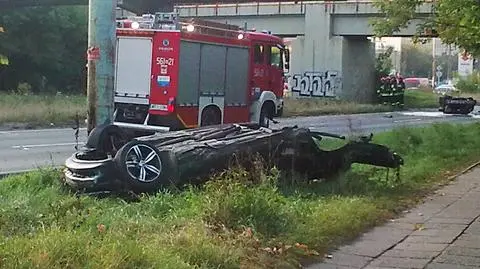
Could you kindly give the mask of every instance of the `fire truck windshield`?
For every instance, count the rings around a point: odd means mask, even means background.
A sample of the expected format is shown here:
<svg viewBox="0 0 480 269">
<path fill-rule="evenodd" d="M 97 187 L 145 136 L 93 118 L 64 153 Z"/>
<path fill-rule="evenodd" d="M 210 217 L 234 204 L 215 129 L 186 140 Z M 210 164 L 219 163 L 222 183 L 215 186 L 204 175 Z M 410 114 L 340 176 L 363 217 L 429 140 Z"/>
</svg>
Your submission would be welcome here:
<svg viewBox="0 0 480 269">
<path fill-rule="evenodd" d="M 283 55 L 282 50 L 275 46 L 272 46 L 271 49 L 270 65 L 281 68 L 282 66 L 282 61 Z"/>
</svg>

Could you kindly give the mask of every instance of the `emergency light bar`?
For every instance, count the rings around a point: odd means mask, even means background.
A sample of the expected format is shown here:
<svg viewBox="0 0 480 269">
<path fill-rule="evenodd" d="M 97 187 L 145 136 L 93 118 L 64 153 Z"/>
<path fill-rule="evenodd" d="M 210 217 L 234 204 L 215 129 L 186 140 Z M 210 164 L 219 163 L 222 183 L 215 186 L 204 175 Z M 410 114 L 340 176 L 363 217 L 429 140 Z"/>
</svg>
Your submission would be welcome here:
<svg viewBox="0 0 480 269">
<path fill-rule="evenodd" d="M 223 37 L 232 38 L 240 40 L 244 39 L 246 36 L 246 32 L 238 26 L 234 25 L 227 24 L 204 20 L 194 19 L 184 19 L 179 22 L 182 30 L 186 30 L 188 32 L 192 32 Z"/>
<path fill-rule="evenodd" d="M 178 14 L 174 13 L 159 13 L 161 12 L 153 14 L 145 14 L 141 16 L 134 16 L 126 17 L 126 19 L 121 19 L 117 20 L 117 27 L 120 28 L 145 29 L 155 29 L 174 30 L 178 30 Z"/>
<path fill-rule="evenodd" d="M 219 36 L 241 40 L 246 38 L 248 31 L 244 31 L 238 26 L 215 22 L 196 19 L 179 19 L 178 14 L 174 13 L 159 13 L 161 12 L 153 14 L 147 14 L 140 16 L 133 16 L 120 19 L 117 20 L 117 28 L 132 29 L 136 30 L 141 29 L 152 29 L 175 30 L 182 30 L 191 33 L 195 32 L 196 33 Z"/>
</svg>

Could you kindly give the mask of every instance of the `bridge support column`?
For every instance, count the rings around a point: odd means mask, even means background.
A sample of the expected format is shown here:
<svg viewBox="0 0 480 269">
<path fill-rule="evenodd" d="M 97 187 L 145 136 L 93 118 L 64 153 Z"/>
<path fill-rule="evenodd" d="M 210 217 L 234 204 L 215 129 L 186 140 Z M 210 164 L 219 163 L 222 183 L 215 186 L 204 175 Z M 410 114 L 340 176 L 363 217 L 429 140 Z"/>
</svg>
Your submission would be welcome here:
<svg viewBox="0 0 480 269">
<path fill-rule="evenodd" d="M 374 43 L 364 37 L 343 37 L 342 56 L 342 61 L 343 85 L 341 97 L 346 100 L 361 101 L 361 102 L 370 103 L 375 100 L 375 48 Z"/>
<path fill-rule="evenodd" d="M 358 37 L 345 37 L 332 35 L 333 28 L 332 23 L 331 6 L 307 4 L 305 15 L 305 29 L 304 36 L 299 37 L 291 42 L 292 52 L 291 84 L 294 95 L 317 97 L 326 96 L 349 101 L 362 102 L 373 102 L 375 92 L 375 45 L 364 36 Z"/>
</svg>

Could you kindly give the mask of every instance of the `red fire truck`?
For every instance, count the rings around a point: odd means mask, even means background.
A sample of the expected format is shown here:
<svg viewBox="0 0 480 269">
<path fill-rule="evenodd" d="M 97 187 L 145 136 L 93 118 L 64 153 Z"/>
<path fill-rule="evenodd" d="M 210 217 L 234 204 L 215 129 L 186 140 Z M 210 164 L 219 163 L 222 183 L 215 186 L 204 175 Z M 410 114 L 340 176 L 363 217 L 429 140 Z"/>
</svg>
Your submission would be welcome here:
<svg viewBox="0 0 480 269">
<path fill-rule="evenodd" d="M 284 68 L 288 70 L 289 60 L 289 53 L 281 38 L 265 32 L 246 31 L 237 26 L 196 19 L 181 19 L 174 13 L 158 13 L 117 20 L 117 34 L 114 125 L 158 131 L 176 130 L 223 123 L 256 122 L 263 126 L 268 126 L 269 119 L 281 115 L 283 108 Z"/>
</svg>

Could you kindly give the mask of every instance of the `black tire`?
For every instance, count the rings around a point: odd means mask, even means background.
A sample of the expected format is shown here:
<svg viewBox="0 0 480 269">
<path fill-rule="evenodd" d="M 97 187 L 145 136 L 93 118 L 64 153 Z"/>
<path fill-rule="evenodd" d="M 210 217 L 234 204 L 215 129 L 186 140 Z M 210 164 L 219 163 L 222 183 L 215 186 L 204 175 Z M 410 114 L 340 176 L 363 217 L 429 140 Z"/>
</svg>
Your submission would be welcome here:
<svg viewBox="0 0 480 269">
<path fill-rule="evenodd" d="M 114 159 L 114 162 L 117 169 L 119 179 L 124 183 L 128 189 L 137 192 L 156 192 L 161 188 L 173 184 L 177 184 L 177 166 L 174 158 L 169 151 L 160 151 L 150 142 L 133 140 L 123 146 L 117 153 Z"/>
<path fill-rule="evenodd" d="M 279 109 L 276 114 L 276 117 L 282 117 L 283 115 L 283 105 L 282 108 Z"/>
<path fill-rule="evenodd" d="M 448 105 L 447 104 L 444 108 L 444 113 L 449 114 L 453 112 L 452 108 Z"/>
<path fill-rule="evenodd" d="M 268 105 L 269 104 L 264 104 L 261 109 L 259 121 L 259 125 L 262 127 L 269 128 L 270 122 L 269 118 L 270 119 L 273 118 L 274 110 L 273 112 L 272 106 Z"/>
<path fill-rule="evenodd" d="M 216 125 L 221 124 L 221 117 L 220 113 L 221 113 L 218 108 L 211 107 L 207 107 L 202 111 L 201 122 L 201 126 L 203 126 Z"/>
<path fill-rule="evenodd" d="M 85 147 L 92 149 L 96 149 L 96 151 L 103 153 L 115 155 L 118 150 L 128 141 L 128 137 L 126 133 L 119 127 L 115 125 L 107 124 L 103 124 L 96 127 L 91 131 L 89 135 Z"/>
</svg>

